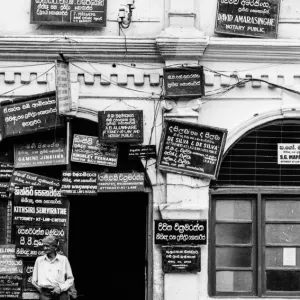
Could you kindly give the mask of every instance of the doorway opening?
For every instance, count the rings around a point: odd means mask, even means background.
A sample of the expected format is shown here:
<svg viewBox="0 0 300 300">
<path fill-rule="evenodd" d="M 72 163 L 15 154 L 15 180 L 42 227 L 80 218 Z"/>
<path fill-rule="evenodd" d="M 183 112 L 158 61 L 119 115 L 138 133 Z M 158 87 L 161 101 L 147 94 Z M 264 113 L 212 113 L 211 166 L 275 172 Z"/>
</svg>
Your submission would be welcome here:
<svg viewBox="0 0 300 300">
<path fill-rule="evenodd" d="M 110 299 L 135 300 L 144 300 L 145 296 L 147 245 L 147 231 L 148 193 L 134 192 L 136 193 L 103 193 L 93 197 L 81 197 L 76 196 L 70 197 L 69 244 L 69 258 L 75 279 L 75 283 L 79 296 L 79 300 L 90 299 L 90 297 L 109 295 Z"/>
</svg>

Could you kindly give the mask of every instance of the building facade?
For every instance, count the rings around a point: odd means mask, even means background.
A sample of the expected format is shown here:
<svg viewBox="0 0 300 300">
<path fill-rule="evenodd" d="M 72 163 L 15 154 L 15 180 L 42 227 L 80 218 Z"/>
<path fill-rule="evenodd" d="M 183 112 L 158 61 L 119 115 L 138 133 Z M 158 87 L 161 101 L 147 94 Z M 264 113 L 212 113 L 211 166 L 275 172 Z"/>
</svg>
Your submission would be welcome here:
<svg viewBox="0 0 300 300">
<path fill-rule="evenodd" d="M 98 193 L 95 197 L 73 195 L 68 197 L 69 210 L 67 251 L 74 273 L 76 285 L 81 299 L 87 299 L 91 289 L 87 274 L 93 274 L 101 293 L 108 292 L 119 298 L 157 300 L 206 299 L 216 297 L 264 297 L 285 298 L 300 295 L 300 286 L 297 279 L 300 271 L 300 240 L 297 234 L 300 220 L 299 197 L 299 143 L 299 48 L 299 3 L 293 0 L 269 1 L 245 1 L 244 6 L 279 3 L 276 38 L 261 38 L 214 33 L 219 0 L 187 0 L 183 3 L 177 0 L 129 1 L 122 0 L 106 1 L 106 25 L 102 27 L 43 24 L 30 23 L 32 0 L 12 0 L 1 10 L 0 26 L 2 33 L 0 40 L 0 94 L 2 106 L 13 102 L 16 98 L 29 99 L 35 95 L 47 95 L 56 89 L 55 61 L 64 58 L 69 64 L 72 105 L 71 112 L 67 113 L 67 121 L 71 134 L 98 136 L 98 112 L 143 111 L 143 141 L 138 144 L 155 146 L 158 153 L 165 120 L 174 120 L 223 129 L 228 132 L 216 179 L 163 171 L 157 168 L 157 159 L 128 160 L 128 142 L 120 143 L 118 165 L 111 167 L 71 162 L 60 166 L 25 167 L 20 169 L 59 180 L 62 171 L 91 171 L 109 173 L 145 173 L 145 186 L 142 192 L 130 192 Z M 155 220 L 207 220 L 207 242 L 201 245 L 200 270 L 196 272 L 164 272 L 162 245 L 155 243 Z M 205 78 L 205 95 L 188 99 L 164 97 L 163 70 L 168 67 L 194 67 L 203 66 Z M 0 245 L 15 244 L 17 226 L 13 222 L 15 200 L 3 198 L 0 202 Z M 42 138 L 42 133 L 1 139 L 1 160 L 14 163 L 14 145 Z M 22 299 L 36 299 L 38 294 L 22 281 Z M 34 1 L 42 5 L 63 5 L 58 0 Z M 23 262 L 29 273 L 33 258 L 24 257 Z M 91 1 L 78 1 L 81 6 L 91 6 Z M 55 136 L 63 133 L 55 130 Z"/>
</svg>

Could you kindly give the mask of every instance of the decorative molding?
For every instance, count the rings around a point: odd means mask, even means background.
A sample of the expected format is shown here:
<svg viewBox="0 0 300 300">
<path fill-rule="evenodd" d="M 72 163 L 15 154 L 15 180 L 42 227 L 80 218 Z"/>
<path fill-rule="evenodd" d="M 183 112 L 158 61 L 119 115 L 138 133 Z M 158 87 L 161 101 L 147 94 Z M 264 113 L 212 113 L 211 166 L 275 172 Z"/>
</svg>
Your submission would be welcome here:
<svg viewBox="0 0 300 300">
<path fill-rule="evenodd" d="M 203 57 L 203 60 L 208 61 L 214 61 L 223 62 L 225 61 L 250 63 L 248 62 L 261 63 L 300 63 L 300 41 L 293 39 L 266 39 L 244 38 L 227 38 L 211 37 L 207 48 Z"/>
</svg>

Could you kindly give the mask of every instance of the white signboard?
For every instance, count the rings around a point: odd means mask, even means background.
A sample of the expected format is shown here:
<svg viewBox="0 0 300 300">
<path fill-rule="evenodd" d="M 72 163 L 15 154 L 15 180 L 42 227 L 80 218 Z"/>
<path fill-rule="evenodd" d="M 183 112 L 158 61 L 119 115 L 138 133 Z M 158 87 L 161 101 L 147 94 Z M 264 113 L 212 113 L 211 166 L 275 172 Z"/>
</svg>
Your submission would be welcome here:
<svg viewBox="0 0 300 300">
<path fill-rule="evenodd" d="M 62 114 L 70 112 L 71 110 L 72 103 L 70 90 L 69 69 L 69 64 L 66 62 L 60 61 L 56 61 L 55 69 L 56 83 L 56 96 L 57 102 L 58 114 Z"/>
<path fill-rule="evenodd" d="M 286 266 L 296 266 L 296 248 L 283 248 L 283 265 Z"/>
<path fill-rule="evenodd" d="M 279 143 L 278 145 L 277 158 L 278 164 L 290 164 L 294 165 L 296 164 L 300 164 L 300 144 L 284 143 Z"/>
</svg>

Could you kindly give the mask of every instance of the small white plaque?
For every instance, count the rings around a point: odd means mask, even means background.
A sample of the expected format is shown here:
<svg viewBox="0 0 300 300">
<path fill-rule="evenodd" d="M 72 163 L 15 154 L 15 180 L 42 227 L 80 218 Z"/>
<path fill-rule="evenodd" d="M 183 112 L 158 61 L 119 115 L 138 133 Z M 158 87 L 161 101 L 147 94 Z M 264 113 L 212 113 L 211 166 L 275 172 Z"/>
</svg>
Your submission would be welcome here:
<svg viewBox="0 0 300 300">
<path fill-rule="evenodd" d="M 283 265 L 286 266 L 296 266 L 296 248 L 292 248 L 288 247 L 290 248 L 283 248 Z"/>
</svg>

